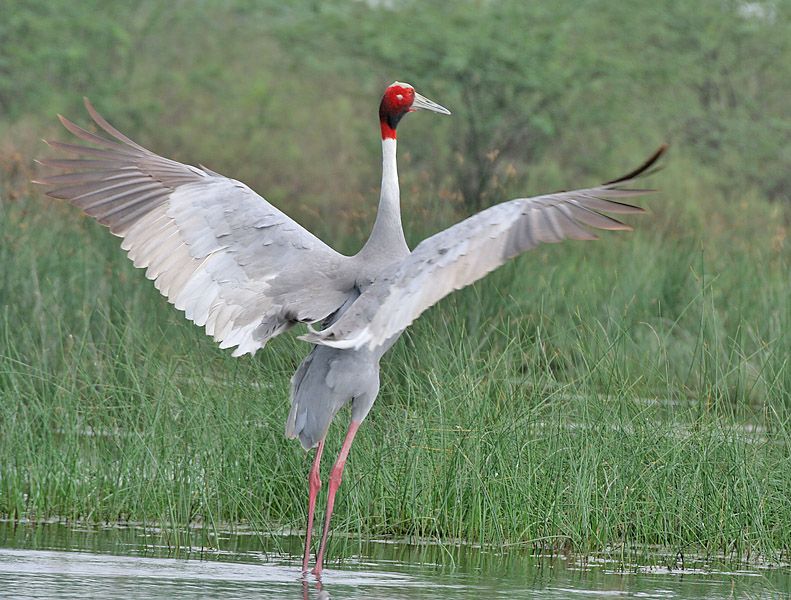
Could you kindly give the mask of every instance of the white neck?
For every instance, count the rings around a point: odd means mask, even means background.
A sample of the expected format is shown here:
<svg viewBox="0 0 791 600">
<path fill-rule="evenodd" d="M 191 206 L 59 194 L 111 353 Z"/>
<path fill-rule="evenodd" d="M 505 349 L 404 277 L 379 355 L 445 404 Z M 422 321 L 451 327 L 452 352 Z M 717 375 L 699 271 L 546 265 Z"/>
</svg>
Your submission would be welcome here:
<svg viewBox="0 0 791 600">
<path fill-rule="evenodd" d="M 396 139 L 384 138 L 382 142 L 383 160 L 383 169 L 380 201 L 374 226 L 371 234 L 360 254 L 383 253 L 392 254 L 396 257 L 409 253 L 402 228 L 400 208 L 400 195 L 397 170 L 396 151 L 397 144 Z"/>
</svg>

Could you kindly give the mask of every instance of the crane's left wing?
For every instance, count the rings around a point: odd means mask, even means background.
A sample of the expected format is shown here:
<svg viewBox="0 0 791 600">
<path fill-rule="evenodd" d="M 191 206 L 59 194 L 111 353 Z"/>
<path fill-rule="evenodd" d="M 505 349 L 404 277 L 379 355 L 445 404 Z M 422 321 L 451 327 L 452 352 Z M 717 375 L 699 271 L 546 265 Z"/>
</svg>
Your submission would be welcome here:
<svg viewBox="0 0 791 600">
<path fill-rule="evenodd" d="M 96 124 L 113 139 L 94 134 L 61 117 L 61 122 L 70 132 L 89 145 L 49 142 L 52 147 L 80 158 L 40 160 L 41 165 L 72 171 L 37 181 L 50 187 L 48 195 L 70 202 L 123 238 L 122 247 L 137 267 L 146 268 L 146 275 L 164 296 L 225 348 L 236 347 L 232 355 L 252 354 L 270 339 L 298 322 L 311 322 L 322 319 L 339 309 L 355 286 L 348 258 L 335 251 L 244 184 L 208 170 L 176 162 L 145 149 L 113 128 L 85 99 L 86 107 Z"/>
<path fill-rule="evenodd" d="M 653 172 L 652 168 L 667 148 L 663 146 L 639 168 L 624 176 L 596 187 L 509 201 L 489 208 L 423 241 L 411 254 L 378 277 L 333 325 L 321 331 L 315 331 L 301 337 L 306 341 L 338 348 L 375 348 L 404 330 L 423 312 L 451 292 L 473 283 L 512 258 L 542 243 L 555 243 L 567 239 L 591 240 L 597 238 L 589 228 L 609 230 L 630 230 L 629 226 L 603 213 L 627 214 L 644 212 L 642 208 L 620 202 L 616 199 L 641 195 L 654 190 L 628 188 L 637 178 Z"/>
</svg>

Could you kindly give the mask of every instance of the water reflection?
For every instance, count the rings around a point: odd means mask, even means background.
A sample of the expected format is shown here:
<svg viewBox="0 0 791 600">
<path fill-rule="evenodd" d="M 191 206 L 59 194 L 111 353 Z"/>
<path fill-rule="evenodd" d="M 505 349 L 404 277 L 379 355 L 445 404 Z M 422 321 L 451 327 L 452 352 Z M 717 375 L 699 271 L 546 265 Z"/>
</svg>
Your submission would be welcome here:
<svg viewBox="0 0 791 600">
<path fill-rule="evenodd" d="M 413 545 L 383 541 L 362 543 L 351 540 L 336 540 L 342 554 L 354 554 L 356 558 L 328 567 L 320 580 L 301 576 L 300 538 L 262 538 L 248 533 L 209 536 L 203 531 L 190 532 L 180 540 L 194 545 L 174 559 L 172 541 L 162 531 L 140 528 L 89 528 L 58 525 L 16 526 L 0 523 L 0 596 L 18 598 L 146 597 L 176 599 L 190 597 L 235 598 L 239 597 L 321 599 L 331 598 L 447 599 L 611 597 L 694 598 L 776 597 L 791 590 L 791 576 L 787 567 L 740 569 L 691 564 L 688 559 L 681 569 L 675 557 L 645 556 L 624 566 L 621 560 L 598 556 L 582 560 L 569 557 L 539 557 L 520 551 L 499 552 L 460 546 Z"/>
<path fill-rule="evenodd" d="M 316 593 L 314 597 L 318 600 L 327 600 L 331 598 L 331 596 L 328 591 L 324 589 L 321 581 L 314 581 L 312 584 L 315 589 Z M 303 600 L 308 600 L 312 597 L 310 593 L 311 588 L 311 582 L 308 577 L 304 577 L 302 582 L 303 596 Z"/>
</svg>

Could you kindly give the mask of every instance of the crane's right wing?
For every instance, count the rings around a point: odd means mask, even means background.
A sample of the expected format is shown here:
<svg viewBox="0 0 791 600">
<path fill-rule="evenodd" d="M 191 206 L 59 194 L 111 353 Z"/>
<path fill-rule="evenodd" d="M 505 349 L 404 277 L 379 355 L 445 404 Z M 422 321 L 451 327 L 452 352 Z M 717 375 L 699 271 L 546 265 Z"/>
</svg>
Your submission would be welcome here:
<svg viewBox="0 0 791 600">
<path fill-rule="evenodd" d="M 253 354 L 271 338 L 298 322 L 315 323 L 339 309 L 355 286 L 348 258 L 333 250 L 245 185 L 204 168 L 193 167 L 154 154 L 120 133 L 98 114 L 86 98 L 86 108 L 97 125 L 115 140 L 92 134 L 60 116 L 62 124 L 78 138 L 96 147 L 49 141 L 51 147 L 83 158 L 40 160 L 40 164 L 73 172 L 43 178 L 36 182 L 51 186 L 47 195 L 70 202 L 123 238 L 122 246 L 136 267 L 144 268 L 158 290 L 224 348 L 236 347 L 233 355 Z"/>
<path fill-rule="evenodd" d="M 593 188 L 570 191 L 514 200 L 491 207 L 425 240 L 409 255 L 375 280 L 336 322 L 322 331 L 314 331 L 301 337 L 304 341 L 339 348 L 376 348 L 409 326 L 421 313 L 450 293 L 474 282 L 512 258 L 542 243 L 553 243 L 568 239 L 592 240 L 597 238 L 588 228 L 611 230 L 627 230 L 632 228 L 603 213 L 644 213 L 642 208 L 616 201 L 624 197 L 637 196 L 654 190 L 626 188 L 636 179 L 649 173 L 665 150 L 663 146 L 642 165 L 625 176 Z"/>
</svg>

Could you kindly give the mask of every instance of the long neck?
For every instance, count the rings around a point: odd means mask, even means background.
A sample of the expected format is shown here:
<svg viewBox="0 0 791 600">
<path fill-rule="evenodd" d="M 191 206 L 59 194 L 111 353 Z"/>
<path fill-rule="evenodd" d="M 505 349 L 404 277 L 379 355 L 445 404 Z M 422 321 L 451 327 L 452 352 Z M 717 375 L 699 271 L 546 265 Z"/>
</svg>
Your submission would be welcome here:
<svg viewBox="0 0 791 600">
<path fill-rule="evenodd" d="M 394 135 L 391 137 L 383 137 L 382 141 L 383 161 L 383 169 L 380 201 L 374 226 L 372 232 L 361 253 L 368 253 L 377 252 L 397 255 L 410 252 L 405 240 L 401 221 L 400 200 L 396 156 L 397 141 Z"/>
</svg>

